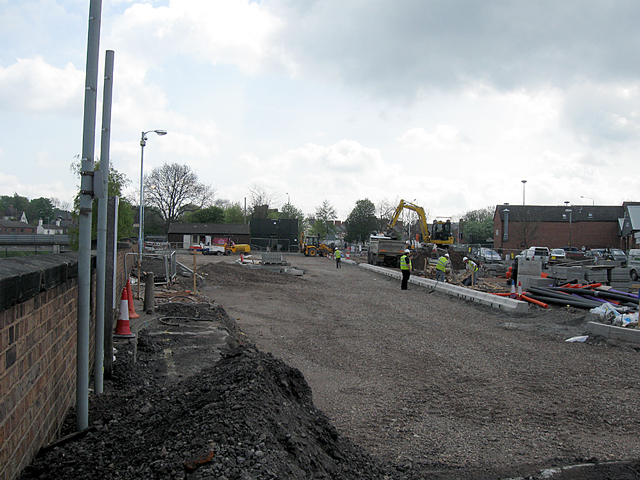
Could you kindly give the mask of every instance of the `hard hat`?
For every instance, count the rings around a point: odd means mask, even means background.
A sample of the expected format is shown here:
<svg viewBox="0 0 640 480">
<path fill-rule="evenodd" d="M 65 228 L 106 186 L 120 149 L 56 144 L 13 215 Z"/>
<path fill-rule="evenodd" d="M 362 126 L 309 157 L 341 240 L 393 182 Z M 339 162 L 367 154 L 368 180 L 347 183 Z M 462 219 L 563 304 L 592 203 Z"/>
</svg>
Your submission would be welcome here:
<svg viewBox="0 0 640 480">
<path fill-rule="evenodd" d="M 410 253 L 410 250 L 409 249 L 405 249 L 404 253 L 405 252 L 406 253 Z"/>
<path fill-rule="evenodd" d="M 470 260 L 468 258 L 468 257 L 465 256 L 463 259 L 463 262 L 466 261 Z"/>
<path fill-rule="evenodd" d="M 445 257 L 449 258 L 451 256 L 447 253 L 445 253 Z"/>
</svg>

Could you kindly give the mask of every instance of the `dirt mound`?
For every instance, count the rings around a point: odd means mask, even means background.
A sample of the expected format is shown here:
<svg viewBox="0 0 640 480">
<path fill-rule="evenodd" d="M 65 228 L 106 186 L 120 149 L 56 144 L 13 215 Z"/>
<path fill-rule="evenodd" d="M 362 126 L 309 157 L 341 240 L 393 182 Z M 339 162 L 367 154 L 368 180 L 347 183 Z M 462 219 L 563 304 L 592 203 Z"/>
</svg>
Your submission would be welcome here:
<svg viewBox="0 0 640 480">
<path fill-rule="evenodd" d="M 176 384 L 162 383 L 147 366 L 149 359 L 163 349 L 142 334 L 138 347 L 138 361 L 133 364 L 131 352 L 123 356 L 129 360 L 124 365 L 120 363 L 115 378 L 105 389 L 107 393 L 91 398 L 90 420 L 93 430 L 82 439 L 58 446 L 40 455 L 20 476 L 21 480 L 37 478 L 63 480 L 118 478 L 127 479 L 225 478 L 230 479 L 295 479 L 322 478 L 359 479 L 400 478 L 395 473 L 340 437 L 324 415 L 313 406 L 311 390 L 300 371 L 250 346 L 242 346 L 230 351 L 216 364 L 200 373 Z M 73 411 L 66 425 L 72 429 Z"/>
</svg>

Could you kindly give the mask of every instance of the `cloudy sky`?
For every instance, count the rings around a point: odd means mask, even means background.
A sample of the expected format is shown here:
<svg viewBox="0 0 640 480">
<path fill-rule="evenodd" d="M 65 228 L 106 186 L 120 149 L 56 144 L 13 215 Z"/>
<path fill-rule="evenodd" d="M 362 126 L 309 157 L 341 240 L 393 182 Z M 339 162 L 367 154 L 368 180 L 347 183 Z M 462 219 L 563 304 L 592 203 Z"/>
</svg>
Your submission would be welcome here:
<svg viewBox="0 0 640 480">
<path fill-rule="evenodd" d="M 243 203 L 254 184 L 274 195 L 275 208 L 289 201 L 309 215 L 326 199 L 344 220 L 359 199 L 396 201 L 401 198 L 423 206 L 430 216 L 455 216 L 471 210 L 508 202 L 544 205 L 577 204 L 613 205 L 640 198 L 639 151 L 640 116 L 640 2 L 620 0 L 513 1 L 353 0 L 103 0 L 99 97 L 106 49 L 115 51 L 111 163 L 132 181 L 131 194 L 135 196 L 140 172 L 140 137 L 143 130 L 166 129 L 168 136 L 150 136 L 144 155 L 145 172 L 168 161 L 186 164 L 217 191 L 215 197 Z M 70 203 L 79 183 L 69 167 L 81 150 L 89 0 L 0 0 L 0 194 L 55 198 Z M 98 105 L 98 131 L 102 106 Z"/>
</svg>

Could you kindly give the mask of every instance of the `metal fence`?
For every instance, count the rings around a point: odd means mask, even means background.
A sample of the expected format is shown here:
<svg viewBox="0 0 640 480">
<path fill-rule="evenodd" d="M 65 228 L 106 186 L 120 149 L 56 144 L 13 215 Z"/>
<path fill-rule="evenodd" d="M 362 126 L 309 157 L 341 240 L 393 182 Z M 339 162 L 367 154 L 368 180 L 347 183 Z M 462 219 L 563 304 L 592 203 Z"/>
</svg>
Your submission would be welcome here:
<svg viewBox="0 0 640 480">
<path fill-rule="evenodd" d="M 54 235 L 22 234 L 0 234 L 0 245 L 69 245 L 69 235 Z"/>
</svg>

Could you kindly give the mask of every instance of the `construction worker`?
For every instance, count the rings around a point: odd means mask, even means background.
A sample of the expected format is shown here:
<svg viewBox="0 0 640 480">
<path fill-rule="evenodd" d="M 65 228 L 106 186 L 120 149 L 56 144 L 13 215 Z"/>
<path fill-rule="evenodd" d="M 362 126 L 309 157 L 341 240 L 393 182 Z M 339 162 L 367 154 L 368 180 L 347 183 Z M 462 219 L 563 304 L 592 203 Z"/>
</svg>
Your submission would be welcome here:
<svg viewBox="0 0 640 480">
<path fill-rule="evenodd" d="M 411 253 L 409 249 L 405 249 L 404 254 L 400 258 L 400 266 L 402 277 L 401 290 L 408 290 L 408 282 L 411 272 L 412 265 L 411 264 Z"/>
<path fill-rule="evenodd" d="M 334 252 L 334 256 L 336 261 L 336 268 L 341 268 L 341 261 L 342 253 L 337 247 Z"/>
<path fill-rule="evenodd" d="M 449 261 L 449 255 L 450 254 L 446 253 L 439 258 L 436 265 L 436 278 L 437 282 L 445 282 L 446 279 L 445 274 L 447 265 Z"/>
<path fill-rule="evenodd" d="M 470 272 L 470 276 L 465 279 L 463 283 L 466 285 L 472 285 L 472 286 L 476 285 L 476 280 L 477 272 L 479 268 L 477 264 L 472 260 L 471 261 L 468 257 L 464 257 L 462 262 L 466 264 L 466 269 Z"/>
</svg>

